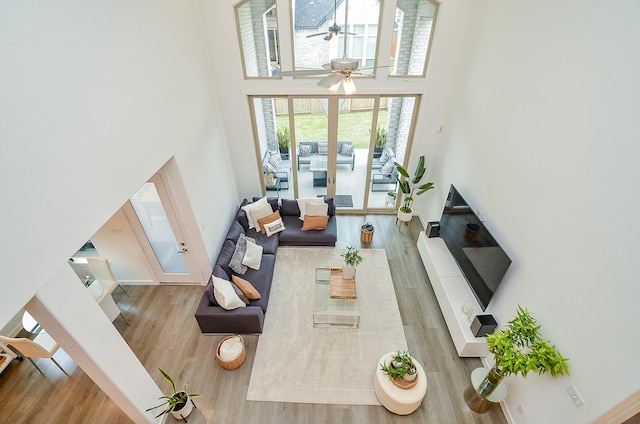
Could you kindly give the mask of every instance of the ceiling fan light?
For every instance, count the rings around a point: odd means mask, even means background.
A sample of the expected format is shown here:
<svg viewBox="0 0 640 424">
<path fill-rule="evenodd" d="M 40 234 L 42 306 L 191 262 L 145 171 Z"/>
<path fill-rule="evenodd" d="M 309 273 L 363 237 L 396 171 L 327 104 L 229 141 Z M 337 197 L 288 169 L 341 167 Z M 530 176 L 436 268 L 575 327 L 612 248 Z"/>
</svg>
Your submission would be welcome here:
<svg viewBox="0 0 640 424">
<path fill-rule="evenodd" d="M 342 81 L 339 81 L 329 87 L 328 88 L 329 91 L 334 94 L 337 93 L 338 90 Z"/>
<path fill-rule="evenodd" d="M 348 95 L 355 94 L 357 90 L 356 89 L 355 83 L 353 81 L 350 76 L 348 76 L 344 78 L 343 83 L 343 88 L 346 95 Z"/>
</svg>

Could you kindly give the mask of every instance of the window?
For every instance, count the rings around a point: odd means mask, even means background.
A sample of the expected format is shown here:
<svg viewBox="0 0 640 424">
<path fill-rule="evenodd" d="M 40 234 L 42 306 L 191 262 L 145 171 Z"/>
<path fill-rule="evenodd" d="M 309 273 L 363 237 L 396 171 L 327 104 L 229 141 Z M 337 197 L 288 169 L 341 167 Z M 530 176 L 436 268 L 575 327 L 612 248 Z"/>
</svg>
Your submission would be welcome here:
<svg viewBox="0 0 640 424">
<path fill-rule="evenodd" d="M 280 68 L 279 41 L 275 0 L 246 0 L 238 5 L 235 9 L 242 50 L 244 74 L 246 78 L 257 77 L 278 77 Z"/>
<path fill-rule="evenodd" d="M 426 70 L 428 55 L 431 46 L 432 36 L 438 5 L 434 0 L 398 0 L 396 12 L 391 56 L 392 60 L 392 67 L 389 75 L 406 76 L 426 76 Z"/>
</svg>

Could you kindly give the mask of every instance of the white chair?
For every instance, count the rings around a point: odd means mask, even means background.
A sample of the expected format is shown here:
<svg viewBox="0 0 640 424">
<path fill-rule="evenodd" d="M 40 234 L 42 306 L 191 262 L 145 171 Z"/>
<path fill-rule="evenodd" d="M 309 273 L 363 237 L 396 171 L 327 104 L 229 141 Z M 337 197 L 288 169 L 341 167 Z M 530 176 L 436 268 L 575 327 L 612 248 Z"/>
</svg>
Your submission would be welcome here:
<svg viewBox="0 0 640 424">
<path fill-rule="evenodd" d="M 69 375 L 53 357 L 53 356 L 59 348 L 58 343 L 47 333 L 43 331 L 32 340 L 25 338 L 12 338 L 0 336 L 0 341 L 15 348 L 17 350 L 33 364 L 40 373 L 44 373 L 42 371 L 32 359 L 33 358 L 50 358 L 55 364 L 64 374 Z"/>
<path fill-rule="evenodd" d="M 107 259 L 100 257 L 89 256 L 91 257 L 87 257 L 88 264 L 96 279 L 89 288 L 90 292 L 95 285 L 102 284 L 102 294 L 95 299 L 112 322 L 119 314 L 128 325 L 128 326 L 132 326 L 124 316 L 119 308 L 116 304 L 111 294 L 119 284 L 112 272 Z"/>
<path fill-rule="evenodd" d="M 108 281 L 113 282 L 129 297 L 128 293 L 122 286 L 118 281 L 111 269 L 108 260 L 102 257 L 92 256 L 87 257 L 88 264 L 95 279 L 100 280 L 104 282 Z"/>
</svg>

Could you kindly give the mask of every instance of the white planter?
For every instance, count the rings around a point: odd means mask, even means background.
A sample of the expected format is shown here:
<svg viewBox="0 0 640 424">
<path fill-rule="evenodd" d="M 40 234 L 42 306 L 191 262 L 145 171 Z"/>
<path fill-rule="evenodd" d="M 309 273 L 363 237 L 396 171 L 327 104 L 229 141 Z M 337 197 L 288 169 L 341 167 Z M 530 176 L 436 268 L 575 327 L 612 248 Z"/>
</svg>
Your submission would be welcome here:
<svg viewBox="0 0 640 424">
<path fill-rule="evenodd" d="M 342 271 L 342 275 L 344 279 L 354 279 L 356 271 L 354 266 L 346 264 L 344 264 Z"/>
<path fill-rule="evenodd" d="M 180 420 L 189 416 L 193 409 L 193 404 L 191 400 L 190 396 L 187 395 L 187 401 L 183 407 L 179 410 L 176 410 L 172 411 L 172 415 L 177 419 L 181 419 Z"/>
<path fill-rule="evenodd" d="M 406 222 L 411 221 L 412 217 L 412 212 L 407 213 L 403 212 L 399 209 L 397 215 L 398 219 L 401 221 Z"/>
</svg>

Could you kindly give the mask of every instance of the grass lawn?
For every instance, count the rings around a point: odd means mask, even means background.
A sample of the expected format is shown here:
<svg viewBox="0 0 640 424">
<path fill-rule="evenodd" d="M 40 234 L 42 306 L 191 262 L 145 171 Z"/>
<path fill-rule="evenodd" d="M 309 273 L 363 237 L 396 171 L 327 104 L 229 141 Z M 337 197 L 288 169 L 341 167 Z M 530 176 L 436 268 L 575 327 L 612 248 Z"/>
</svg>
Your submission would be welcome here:
<svg viewBox="0 0 640 424">
<path fill-rule="evenodd" d="M 358 112 L 341 113 L 339 117 L 338 140 L 353 141 L 355 148 L 365 149 L 369 147 L 371 125 L 373 113 L 372 111 L 362 111 Z M 318 141 L 319 140 L 327 140 L 328 123 L 326 115 L 322 114 L 299 114 L 294 117 L 297 142 L 308 140 Z M 278 128 L 288 125 L 288 115 L 277 115 L 276 120 Z M 387 123 L 387 110 L 381 109 L 378 115 L 378 122 Z"/>
</svg>

